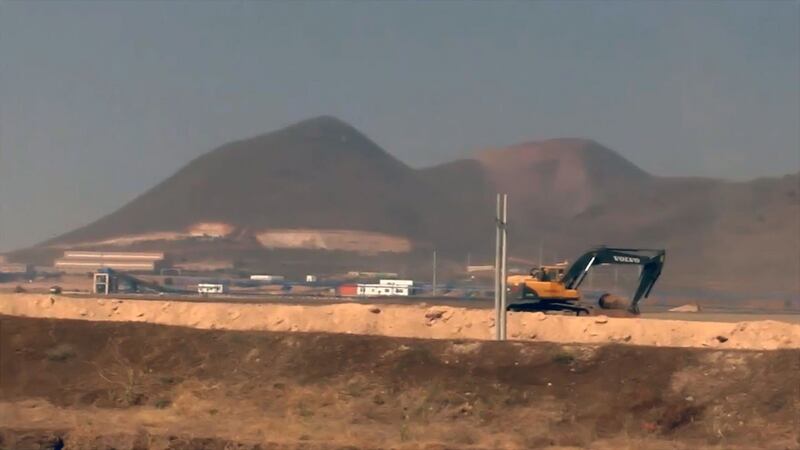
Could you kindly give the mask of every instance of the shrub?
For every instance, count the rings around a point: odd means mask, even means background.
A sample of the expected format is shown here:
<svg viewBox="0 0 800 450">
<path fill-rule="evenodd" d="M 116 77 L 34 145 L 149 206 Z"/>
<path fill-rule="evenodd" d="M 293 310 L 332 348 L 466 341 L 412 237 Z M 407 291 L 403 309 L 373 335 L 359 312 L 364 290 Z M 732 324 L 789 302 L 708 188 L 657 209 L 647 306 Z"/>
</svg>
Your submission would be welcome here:
<svg viewBox="0 0 800 450">
<path fill-rule="evenodd" d="M 65 343 L 61 343 L 52 348 L 48 349 L 45 353 L 47 360 L 57 362 L 63 362 L 77 355 L 73 347 L 69 344 Z"/>
</svg>

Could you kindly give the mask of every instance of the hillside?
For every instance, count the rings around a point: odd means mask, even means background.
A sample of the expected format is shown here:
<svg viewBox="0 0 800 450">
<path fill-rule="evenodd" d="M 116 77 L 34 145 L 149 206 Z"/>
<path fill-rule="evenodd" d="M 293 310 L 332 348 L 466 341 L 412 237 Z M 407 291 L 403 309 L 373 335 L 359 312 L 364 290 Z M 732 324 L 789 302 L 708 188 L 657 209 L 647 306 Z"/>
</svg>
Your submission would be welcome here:
<svg viewBox="0 0 800 450">
<path fill-rule="evenodd" d="M 191 256 L 238 259 L 269 270 L 288 270 L 286 252 L 303 252 L 290 263 L 298 270 L 391 269 L 417 276 L 428 273 L 430 250 L 438 249 L 444 272 L 459 270 L 469 253 L 475 261 L 490 261 L 493 247 L 493 217 L 495 192 L 510 193 L 511 256 L 536 261 L 540 245 L 546 249 L 545 260 L 569 258 L 595 244 L 665 247 L 669 258 L 662 286 L 689 289 L 715 289 L 771 295 L 775 293 L 800 293 L 800 174 L 742 182 L 692 178 L 672 178 L 650 175 L 604 145 L 585 139 L 556 139 L 482 151 L 474 157 L 423 169 L 411 169 L 348 124 L 331 117 L 318 117 L 260 136 L 227 144 L 194 160 L 171 177 L 108 216 L 29 250 L 10 255 L 17 259 L 47 251 L 52 255 L 68 247 L 95 248 L 114 247 L 159 248 Z"/>
<path fill-rule="evenodd" d="M 501 149 L 489 150 L 479 153 L 476 158 L 486 169 L 498 190 L 508 193 L 522 208 L 529 207 L 531 211 L 520 215 L 525 217 L 545 211 L 547 215 L 559 219 L 575 216 L 614 199 L 620 192 L 640 189 L 651 180 L 651 176 L 615 152 L 591 140 L 579 139 L 553 139 L 540 142 L 532 142 Z"/>
<path fill-rule="evenodd" d="M 404 235 L 418 235 L 421 221 L 415 203 L 424 196 L 414 171 L 390 155 L 352 127 L 332 117 L 319 117 L 298 123 L 278 131 L 225 145 L 198 158 L 157 186 L 115 212 L 87 226 L 66 234 L 50 242 L 59 244 L 87 242 L 122 236 L 166 231 L 181 232 L 203 223 L 224 224 L 229 226 L 229 234 L 266 228 L 306 228 L 362 229 Z"/>
<path fill-rule="evenodd" d="M 591 141 L 575 139 L 558 139 L 483 152 L 478 156 L 500 190 L 509 192 L 515 228 L 521 236 L 514 241 L 514 251 L 527 256 L 536 255 L 538 245 L 558 249 L 562 255 L 573 255 L 590 246 L 598 244 L 667 248 L 668 258 L 662 285 L 693 290 L 709 289 L 768 296 L 783 293 L 800 294 L 800 174 L 742 182 L 730 182 L 711 179 L 660 177 L 649 175 L 611 150 Z"/>
<path fill-rule="evenodd" d="M 0 317 L 0 403 L 5 413 L 0 429 L 0 446 L 17 449 L 50 448 L 58 435 L 67 449 L 315 450 L 396 448 L 401 449 L 546 449 L 739 450 L 759 448 L 795 449 L 800 438 L 796 424 L 800 394 L 796 383 L 800 357 L 798 350 L 748 351 L 614 345 L 565 345 L 542 342 L 486 342 L 462 340 L 403 339 L 365 335 L 207 330 L 129 322 L 120 323 Z"/>
</svg>

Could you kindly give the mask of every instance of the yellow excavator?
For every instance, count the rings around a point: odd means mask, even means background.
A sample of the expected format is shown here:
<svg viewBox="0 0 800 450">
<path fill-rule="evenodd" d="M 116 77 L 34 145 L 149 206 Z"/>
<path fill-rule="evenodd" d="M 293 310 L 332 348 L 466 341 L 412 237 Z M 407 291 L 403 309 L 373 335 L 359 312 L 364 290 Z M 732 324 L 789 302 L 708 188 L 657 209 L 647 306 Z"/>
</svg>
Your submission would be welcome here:
<svg viewBox="0 0 800 450">
<path fill-rule="evenodd" d="M 601 246 L 592 249 L 581 256 L 568 268 L 563 264 L 532 269 L 530 275 L 512 275 L 506 278 L 512 302 L 507 306 L 509 311 L 564 311 L 573 312 L 577 315 L 589 315 L 591 306 L 581 302 L 581 294 L 578 289 L 592 266 L 609 264 L 636 265 L 641 267 L 639 283 L 628 309 L 632 314 L 639 314 L 638 304 L 642 298 L 647 298 L 661 273 L 665 258 L 665 249 L 647 249 L 613 248 Z M 599 298 L 599 305 L 604 308 L 610 297 L 608 293 Z"/>
</svg>

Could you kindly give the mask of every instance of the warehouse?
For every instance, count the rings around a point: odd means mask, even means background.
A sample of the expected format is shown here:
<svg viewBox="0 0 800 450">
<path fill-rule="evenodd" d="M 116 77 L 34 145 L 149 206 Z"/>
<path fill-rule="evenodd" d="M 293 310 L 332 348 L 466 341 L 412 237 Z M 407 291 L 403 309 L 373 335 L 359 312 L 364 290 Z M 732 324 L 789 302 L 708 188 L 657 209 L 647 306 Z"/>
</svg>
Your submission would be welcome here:
<svg viewBox="0 0 800 450">
<path fill-rule="evenodd" d="M 63 258 L 57 259 L 54 263 L 55 269 L 66 272 L 92 272 L 105 268 L 129 272 L 155 272 L 164 266 L 165 253 L 155 252 L 107 252 L 85 251 L 65 251 Z"/>
</svg>

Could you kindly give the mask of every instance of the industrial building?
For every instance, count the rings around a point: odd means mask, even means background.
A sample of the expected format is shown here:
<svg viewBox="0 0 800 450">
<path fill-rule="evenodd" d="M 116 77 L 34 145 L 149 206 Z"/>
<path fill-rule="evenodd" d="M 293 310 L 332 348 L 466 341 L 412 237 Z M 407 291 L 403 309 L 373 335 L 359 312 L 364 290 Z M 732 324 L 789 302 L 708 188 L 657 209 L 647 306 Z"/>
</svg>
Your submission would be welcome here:
<svg viewBox="0 0 800 450">
<path fill-rule="evenodd" d="M 33 272 L 33 267 L 31 264 L 17 263 L 0 263 L 0 273 L 8 274 L 19 275 L 25 274 Z"/>
<path fill-rule="evenodd" d="M 0 265 L 0 281 L 5 281 L 13 279 L 18 279 L 26 277 L 31 277 L 34 272 L 34 267 L 30 264 L 1 262 Z"/>
<path fill-rule="evenodd" d="M 164 264 L 165 253 L 155 252 L 107 252 L 85 251 L 65 251 L 63 258 L 57 259 L 54 264 L 56 269 L 66 272 L 93 272 L 102 269 L 112 269 L 130 272 L 153 272 L 159 270 Z"/>
</svg>

